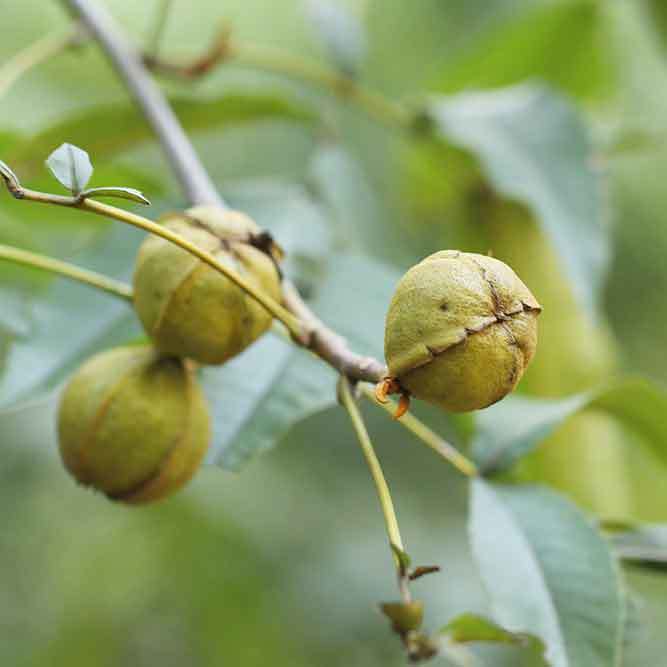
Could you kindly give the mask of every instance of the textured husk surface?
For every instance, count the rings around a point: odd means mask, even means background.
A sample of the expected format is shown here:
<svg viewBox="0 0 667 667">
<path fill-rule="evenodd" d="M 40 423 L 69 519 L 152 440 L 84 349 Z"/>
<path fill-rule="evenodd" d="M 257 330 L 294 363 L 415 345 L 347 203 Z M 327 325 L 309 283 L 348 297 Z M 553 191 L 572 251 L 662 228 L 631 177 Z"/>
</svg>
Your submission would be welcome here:
<svg viewBox="0 0 667 667">
<path fill-rule="evenodd" d="M 530 291 L 506 264 L 488 256 L 451 250 L 446 250 L 431 255 L 408 271 L 399 283 L 388 311 L 385 333 L 385 353 L 390 375 L 398 379 L 403 387 L 415 396 L 437 404 L 451 411 L 465 411 L 485 407 L 498 400 L 514 388 L 534 354 L 537 338 L 537 316 L 542 308 Z"/>
<path fill-rule="evenodd" d="M 59 445 L 62 458 L 66 467 L 80 483 L 98 489 L 112 498 L 130 502 L 147 502 L 171 493 L 189 480 L 199 466 L 208 447 L 210 436 L 210 420 L 206 401 L 194 375 L 180 359 L 161 358 L 152 347 L 120 347 L 97 355 L 84 364 L 68 382 L 61 399 L 58 416 Z"/>
<path fill-rule="evenodd" d="M 149 236 L 142 245 L 137 258 L 134 278 L 135 308 L 146 331 L 160 350 L 166 353 L 191 358 L 204 364 L 219 364 L 238 354 L 270 327 L 272 318 L 264 308 L 228 279 L 183 249 L 157 236 Z M 263 251 L 247 243 L 249 235 L 262 231 L 251 219 L 237 212 L 223 212 L 213 207 L 196 207 L 181 215 L 168 216 L 163 222 L 166 227 L 211 254 L 275 300 L 281 300 L 280 278 L 274 260 Z"/>
</svg>

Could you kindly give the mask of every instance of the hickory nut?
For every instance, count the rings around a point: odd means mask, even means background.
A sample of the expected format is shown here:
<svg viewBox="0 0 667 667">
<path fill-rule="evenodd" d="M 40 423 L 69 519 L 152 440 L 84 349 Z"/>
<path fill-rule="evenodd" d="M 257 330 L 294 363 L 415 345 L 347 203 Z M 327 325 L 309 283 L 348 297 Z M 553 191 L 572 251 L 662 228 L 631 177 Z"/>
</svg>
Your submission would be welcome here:
<svg viewBox="0 0 667 667">
<path fill-rule="evenodd" d="M 527 287 L 507 265 L 494 258 L 477 254 L 446 250 L 431 255 L 409 270 L 398 284 L 387 314 L 385 333 L 385 354 L 389 375 L 380 394 L 396 391 L 425 400 L 453 412 L 476 410 L 497 402 L 514 389 L 534 354 L 537 341 L 537 317 L 542 308 Z"/>
<path fill-rule="evenodd" d="M 204 364 L 219 364 L 238 354 L 265 332 L 271 325 L 272 317 L 263 307 L 227 278 L 191 254 L 172 243 L 156 236 L 149 236 L 142 245 L 137 258 L 134 277 L 134 302 L 136 311 L 146 331 L 158 348 L 166 354 L 190 358 Z M 267 248 L 258 249 L 256 240 L 267 238 L 252 220 L 239 212 L 228 211 L 212 206 L 199 206 L 180 214 L 168 216 L 163 223 L 166 228 L 182 236 L 201 249 L 209 252 L 273 299 L 281 301 L 280 277 L 276 262 L 279 252 L 268 236 Z"/>
<path fill-rule="evenodd" d="M 58 423 L 60 453 L 66 468 L 79 482 L 103 492 L 112 499 L 132 503 L 144 503 L 165 497 L 184 485 L 196 472 L 208 447 L 210 435 L 210 421 L 206 401 L 192 370 L 180 359 L 162 357 L 150 346 L 118 348 L 98 354 L 83 364 L 66 386 L 59 406 Z"/>
</svg>

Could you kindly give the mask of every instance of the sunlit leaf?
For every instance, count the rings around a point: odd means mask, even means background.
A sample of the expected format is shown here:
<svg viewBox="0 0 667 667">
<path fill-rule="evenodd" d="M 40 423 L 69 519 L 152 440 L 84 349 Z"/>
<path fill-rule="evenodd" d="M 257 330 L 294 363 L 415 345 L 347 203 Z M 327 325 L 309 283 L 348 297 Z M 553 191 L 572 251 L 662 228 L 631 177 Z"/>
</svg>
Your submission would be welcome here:
<svg viewBox="0 0 667 667">
<path fill-rule="evenodd" d="M 583 514 L 571 503 L 555 493 L 539 487 L 494 485 L 477 479 L 472 486 L 470 529 L 474 557 L 489 595 L 495 618 L 511 632 L 528 632 L 541 638 L 547 646 L 546 657 L 554 667 L 608 667 L 619 663 L 624 614 L 624 602 L 618 567 L 609 546 Z"/>
</svg>

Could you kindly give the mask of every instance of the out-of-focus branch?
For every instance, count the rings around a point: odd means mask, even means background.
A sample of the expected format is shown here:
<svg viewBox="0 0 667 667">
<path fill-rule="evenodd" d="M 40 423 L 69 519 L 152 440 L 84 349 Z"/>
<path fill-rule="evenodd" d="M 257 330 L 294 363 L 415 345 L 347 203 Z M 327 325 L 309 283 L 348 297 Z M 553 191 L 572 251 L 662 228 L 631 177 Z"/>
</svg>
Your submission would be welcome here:
<svg viewBox="0 0 667 667">
<path fill-rule="evenodd" d="M 62 0 L 84 25 L 103 49 L 158 137 L 170 163 L 189 200 L 194 203 L 225 205 L 177 118 L 161 92 L 144 67 L 140 54 L 116 28 L 111 17 L 101 4 L 85 0 Z"/>
<path fill-rule="evenodd" d="M 25 266 L 48 272 L 85 284 L 132 302 L 132 290 L 129 285 L 106 276 L 51 257 L 35 253 L 8 245 L 0 244 L 0 260 L 8 261 Z"/>
<path fill-rule="evenodd" d="M 0 67 L 0 97 L 6 94 L 17 80 L 33 68 L 47 61 L 52 57 L 67 49 L 80 44 L 84 38 L 84 32 L 77 23 L 65 32 L 58 31 L 58 33 L 50 34 L 36 41 L 15 55 Z"/>
<path fill-rule="evenodd" d="M 171 60 L 151 54 L 144 55 L 144 63 L 159 75 L 191 80 L 202 77 L 221 65 L 231 63 L 259 69 L 298 80 L 325 90 L 343 101 L 355 104 L 371 117 L 385 125 L 402 129 L 409 129 L 414 126 L 414 115 L 410 109 L 363 85 L 350 76 L 321 64 L 276 48 L 243 41 L 232 37 L 230 27 L 226 24 L 217 34 L 207 49 L 200 55 L 187 62 Z"/>
</svg>

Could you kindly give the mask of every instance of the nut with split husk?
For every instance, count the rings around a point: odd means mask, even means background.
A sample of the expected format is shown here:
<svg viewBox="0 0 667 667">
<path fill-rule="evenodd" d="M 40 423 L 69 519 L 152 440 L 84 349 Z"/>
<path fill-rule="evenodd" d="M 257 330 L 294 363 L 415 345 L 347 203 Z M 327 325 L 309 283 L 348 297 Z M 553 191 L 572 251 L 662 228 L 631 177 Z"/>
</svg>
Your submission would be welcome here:
<svg viewBox="0 0 667 667">
<path fill-rule="evenodd" d="M 154 501 L 169 495 L 181 487 L 196 473 L 207 450 L 210 437 L 210 421 L 207 404 L 193 370 L 188 363 L 176 358 L 164 358 L 151 346 L 117 348 L 99 354 L 86 361 L 69 381 L 61 398 L 58 414 L 58 429 L 60 453 L 66 468 L 80 483 L 103 492 L 111 499 L 136 504 Z"/>
<path fill-rule="evenodd" d="M 237 355 L 264 333 L 271 325 L 272 317 L 263 307 L 230 280 L 196 257 L 171 242 L 156 236 L 150 236 L 143 243 L 138 253 L 134 278 L 134 302 L 136 311 L 146 331 L 158 348 L 165 353 L 180 357 L 190 358 L 203 364 L 219 364 Z M 239 212 L 224 210 L 214 206 L 198 206 L 180 214 L 169 215 L 163 221 L 164 226 L 212 255 L 276 301 L 281 301 L 281 285 L 278 264 L 281 254 L 280 250 L 252 219 Z"/>
<path fill-rule="evenodd" d="M 537 317 L 541 310 L 539 303 L 510 267 L 493 257 L 447 249 L 431 255 L 409 270 L 398 284 L 387 314 L 385 333 L 385 354 L 389 375 L 378 387 L 378 397 L 382 400 L 387 393 L 397 393 L 422 399 L 452 412 L 461 412 L 484 408 L 496 402 L 513 390 L 533 357 L 537 341 Z"/>
</svg>

